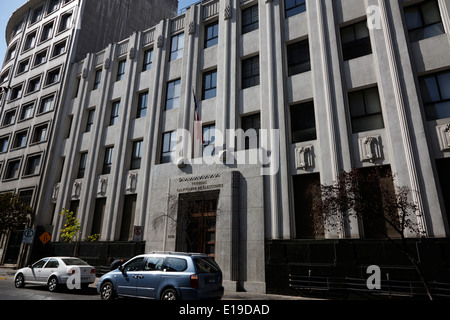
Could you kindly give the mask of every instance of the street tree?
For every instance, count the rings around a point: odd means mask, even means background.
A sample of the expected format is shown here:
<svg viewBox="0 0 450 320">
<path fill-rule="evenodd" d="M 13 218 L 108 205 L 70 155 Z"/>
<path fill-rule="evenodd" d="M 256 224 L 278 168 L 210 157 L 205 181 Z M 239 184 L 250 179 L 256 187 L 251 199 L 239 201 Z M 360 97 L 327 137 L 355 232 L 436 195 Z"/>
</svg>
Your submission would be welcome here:
<svg viewBox="0 0 450 320">
<path fill-rule="evenodd" d="M 398 248 L 407 258 L 416 271 L 430 299 L 432 299 L 430 291 L 421 271 L 416 257 L 410 252 L 407 242 L 407 237 L 414 237 L 419 238 L 424 237 L 425 233 L 420 223 L 423 218 L 423 212 L 414 200 L 414 195 L 418 192 L 406 186 L 395 187 L 396 176 L 390 171 L 382 167 L 374 167 L 370 169 L 361 169 L 355 168 L 348 172 L 343 171 L 332 185 L 319 185 L 313 193 L 312 217 L 316 233 L 341 231 L 350 225 L 351 221 L 361 221 L 364 226 L 363 230 L 365 238 L 385 238 Z"/>
<path fill-rule="evenodd" d="M 33 210 L 21 200 L 19 196 L 12 193 L 4 193 L 0 195 L 0 234 L 17 231 L 17 229 L 27 224 L 30 220 Z"/>
</svg>

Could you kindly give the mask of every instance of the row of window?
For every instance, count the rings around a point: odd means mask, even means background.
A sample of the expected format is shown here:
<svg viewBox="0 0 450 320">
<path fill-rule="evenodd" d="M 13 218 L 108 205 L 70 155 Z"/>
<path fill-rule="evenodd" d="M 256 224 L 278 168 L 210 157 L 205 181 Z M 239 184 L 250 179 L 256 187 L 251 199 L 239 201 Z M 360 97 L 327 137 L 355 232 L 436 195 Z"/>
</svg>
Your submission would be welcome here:
<svg viewBox="0 0 450 320">
<path fill-rule="evenodd" d="M 25 160 L 25 164 L 23 169 L 22 176 L 23 178 L 35 176 L 39 174 L 41 166 L 42 160 L 42 153 L 38 154 L 28 155 Z M 14 180 L 20 178 L 21 169 L 23 158 L 18 158 L 12 159 L 6 162 L 5 168 L 2 179 L 3 181 Z M 0 164 L 0 175 L 3 168 L 3 161 Z"/>
<path fill-rule="evenodd" d="M 55 30 L 56 19 L 55 19 L 44 24 L 41 31 L 37 28 L 26 35 L 22 50 L 22 54 L 32 49 L 37 45 L 43 44 L 52 38 Z M 71 25 L 72 19 L 72 12 L 69 12 L 62 15 L 60 19 L 59 26 L 57 30 L 57 35 L 69 29 Z M 17 54 L 19 50 L 19 42 L 17 41 L 11 45 L 7 52 L 6 56 L 5 63 L 16 58 Z"/>
<path fill-rule="evenodd" d="M 43 17 L 52 14 L 57 11 L 60 5 L 62 7 L 74 0 L 49 0 L 47 4 L 45 3 L 41 4 L 33 9 L 29 17 L 29 25 L 34 24 L 42 20 Z M 26 16 L 17 23 L 13 31 L 12 37 L 14 37 L 23 30 L 26 23 Z"/>
<path fill-rule="evenodd" d="M 49 123 L 43 123 L 35 126 L 31 132 L 31 137 L 29 142 L 28 142 L 29 136 L 30 128 L 28 128 L 15 132 L 12 141 L 12 143 L 10 142 L 11 136 L 10 134 L 0 137 L 0 153 L 7 153 L 9 148 L 12 151 L 27 147 L 27 142 L 31 146 L 47 141 L 47 135 L 49 128 Z"/>
<path fill-rule="evenodd" d="M 9 91 L 8 89 L 9 95 L 9 101 L 11 101 L 22 98 L 23 94 L 25 96 L 31 94 L 40 90 L 42 81 L 43 75 L 41 74 L 30 79 L 26 82 L 13 86 Z M 44 76 L 43 88 L 45 88 L 58 83 L 61 79 L 62 66 L 60 66 L 47 71 L 45 77 Z"/>
<path fill-rule="evenodd" d="M 54 94 L 41 98 L 39 105 L 36 101 L 28 102 L 24 104 L 19 108 L 15 108 L 5 111 L 1 124 L 2 127 L 13 125 L 17 122 L 21 122 L 33 118 L 37 104 L 38 107 L 36 111 L 36 115 L 40 115 L 48 112 L 53 110 L 54 104 L 55 95 Z"/>
<path fill-rule="evenodd" d="M 27 72 L 31 69 L 39 66 L 51 59 L 56 58 L 67 52 L 68 39 L 65 39 L 53 45 L 49 56 L 49 49 L 48 47 L 38 52 L 34 56 L 29 56 L 20 61 L 17 66 L 16 75 L 20 75 Z M 0 84 L 8 80 L 11 74 L 10 68 L 6 69 L 0 76 Z"/>
</svg>

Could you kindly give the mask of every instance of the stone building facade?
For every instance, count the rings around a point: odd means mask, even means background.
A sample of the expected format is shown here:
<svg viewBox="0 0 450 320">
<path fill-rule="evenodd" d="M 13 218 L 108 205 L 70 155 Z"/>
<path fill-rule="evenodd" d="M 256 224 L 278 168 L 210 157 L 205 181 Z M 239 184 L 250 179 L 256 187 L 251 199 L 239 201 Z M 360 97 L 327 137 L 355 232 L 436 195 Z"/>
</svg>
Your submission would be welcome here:
<svg viewBox="0 0 450 320">
<path fill-rule="evenodd" d="M 367 169 L 382 167 L 396 174 L 396 184 L 418 191 L 414 199 L 424 214 L 417 221 L 428 238 L 446 238 L 449 232 L 450 120 L 450 38 L 449 0 L 404 1 L 370 0 L 297 1 L 211 0 L 193 5 L 184 12 L 91 54 L 71 65 L 61 99 L 61 113 L 54 137 L 54 148 L 48 159 L 50 169 L 42 182 L 43 189 L 35 224 L 49 227 L 55 240 L 63 222 L 59 214 L 62 208 L 74 210 L 82 223 L 83 235 L 100 234 L 100 241 L 146 241 L 146 251 L 200 251 L 213 255 L 224 271 L 225 284 L 228 288 L 262 292 L 266 291 L 265 248 L 268 240 L 316 239 L 311 229 L 309 190 L 315 183 L 331 184 L 340 172 L 355 167 Z M 342 230 L 325 234 L 326 239 L 359 239 L 378 237 L 360 221 L 352 221 Z"/>
</svg>

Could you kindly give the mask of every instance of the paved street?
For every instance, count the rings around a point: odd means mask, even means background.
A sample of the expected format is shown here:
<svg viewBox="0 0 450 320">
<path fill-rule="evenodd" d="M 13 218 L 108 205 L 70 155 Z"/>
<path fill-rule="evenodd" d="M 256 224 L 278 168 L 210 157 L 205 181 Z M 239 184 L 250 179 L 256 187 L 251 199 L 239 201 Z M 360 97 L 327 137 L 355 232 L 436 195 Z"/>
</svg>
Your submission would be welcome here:
<svg viewBox="0 0 450 320">
<path fill-rule="evenodd" d="M 0 270 L 0 300 L 70 300 L 74 301 L 81 300 L 100 300 L 100 298 L 96 291 L 96 283 L 92 284 L 86 291 L 73 291 L 63 288 L 54 293 L 49 292 L 46 287 L 28 285 L 24 288 L 20 289 L 16 289 L 13 282 L 14 272 L 10 270 Z M 225 292 L 224 300 L 244 300 L 248 301 L 255 300 L 312 300 L 305 298 L 262 294 L 235 292 Z"/>
</svg>

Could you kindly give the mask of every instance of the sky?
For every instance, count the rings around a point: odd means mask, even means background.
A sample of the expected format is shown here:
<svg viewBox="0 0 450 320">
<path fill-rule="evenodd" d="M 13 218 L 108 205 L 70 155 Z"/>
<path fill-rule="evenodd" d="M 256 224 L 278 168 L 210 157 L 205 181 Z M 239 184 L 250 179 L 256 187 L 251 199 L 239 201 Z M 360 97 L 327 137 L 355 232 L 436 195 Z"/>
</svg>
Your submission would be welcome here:
<svg viewBox="0 0 450 320">
<path fill-rule="evenodd" d="M 6 53 L 6 44 L 5 35 L 6 27 L 7 23 L 11 16 L 14 11 L 29 0 L 0 0 L 0 68 Z M 198 0 L 179 0 L 179 10 L 186 7 L 193 3 L 198 2 Z M 158 0 L 161 1 L 166 1 L 164 0 Z M 131 1 L 137 1 L 133 0 Z"/>
</svg>

